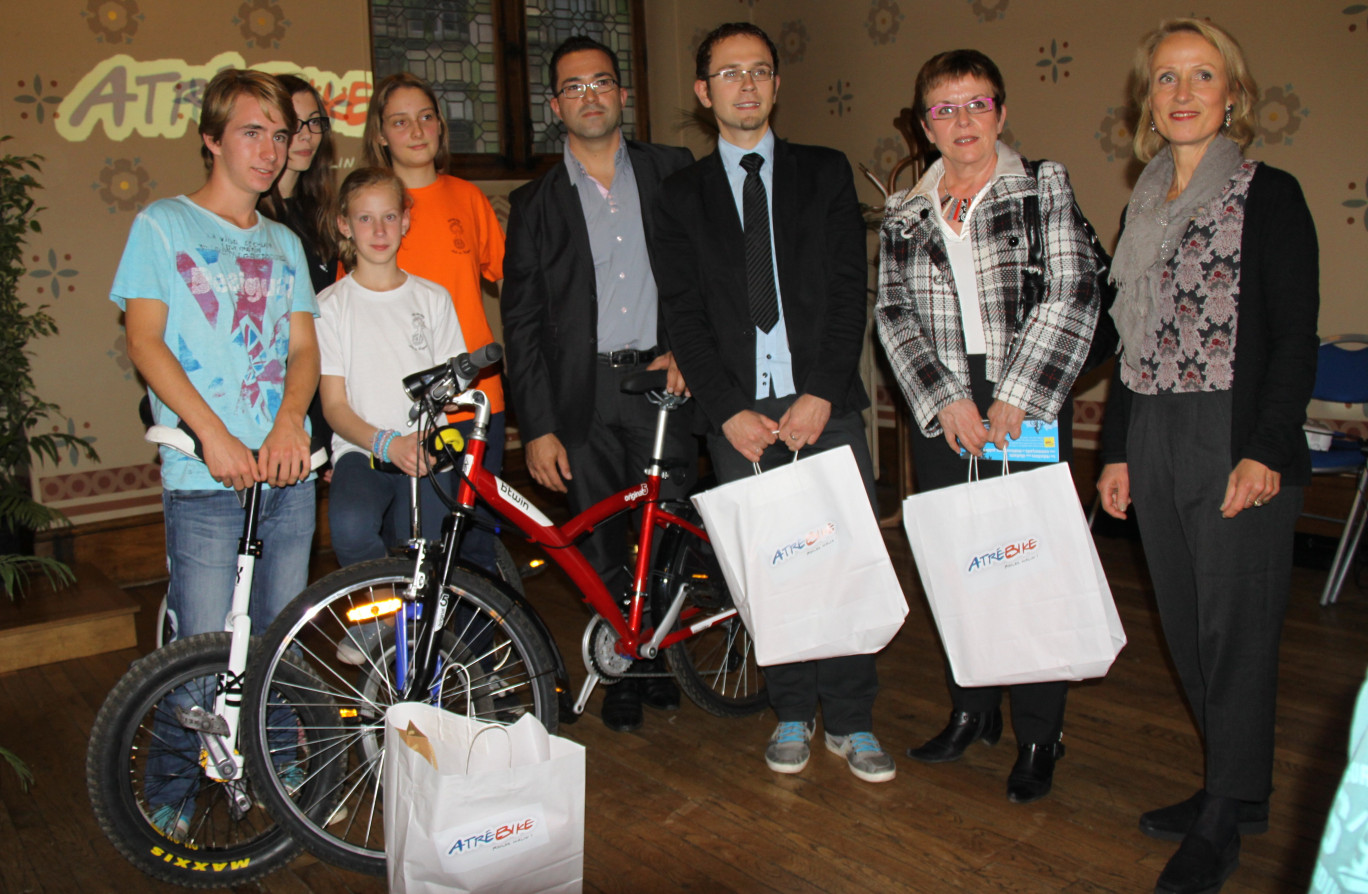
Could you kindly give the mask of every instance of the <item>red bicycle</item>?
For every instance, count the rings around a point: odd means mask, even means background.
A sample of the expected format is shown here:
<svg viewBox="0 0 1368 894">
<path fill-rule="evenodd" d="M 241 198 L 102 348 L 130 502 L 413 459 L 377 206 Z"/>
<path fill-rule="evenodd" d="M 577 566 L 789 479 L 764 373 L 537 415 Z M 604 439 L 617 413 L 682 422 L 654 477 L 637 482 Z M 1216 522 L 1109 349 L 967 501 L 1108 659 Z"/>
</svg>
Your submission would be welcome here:
<svg viewBox="0 0 1368 894">
<path fill-rule="evenodd" d="M 490 408 L 485 393 L 469 387 L 481 368 L 498 361 L 502 348 L 495 345 L 406 378 L 405 389 L 415 401 L 413 416 L 423 430 L 452 405 L 475 411 L 473 434 L 464 445 L 451 427 L 439 427 L 427 441 L 429 455 L 460 470 L 440 542 L 412 540 L 408 557 L 376 560 L 341 569 L 312 585 L 279 615 L 252 654 L 244 714 L 249 765 L 272 816 L 321 859 L 361 872 L 385 873 L 381 785 L 385 709 L 398 701 L 425 701 L 494 722 L 509 723 L 530 711 L 551 731 L 581 714 L 595 685 L 633 675 L 638 662 L 664 654 L 670 674 L 697 705 L 715 715 L 738 716 L 762 710 L 768 702 L 749 636 L 740 622 L 703 527 L 689 504 L 662 502 L 659 487 L 669 473 L 663 447 L 671 413 L 688 399 L 666 392 L 664 371 L 637 373 L 623 383 L 623 392 L 642 395 L 658 407 L 653 457 L 640 484 L 623 490 L 558 526 L 513 487 L 483 467 Z M 573 703 L 565 663 L 542 618 L 522 595 L 492 574 L 459 565 L 460 544 L 475 522 L 476 501 L 482 501 L 543 550 L 576 584 L 593 614 L 580 643 L 587 676 Z M 275 772 L 280 761 L 272 752 L 282 691 L 299 700 L 295 707 L 335 718 L 319 736 L 331 744 L 313 763 L 333 770 L 325 809 L 301 810 L 291 788 L 307 782 Z M 641 512 L 630 603 L 625 612 L 576 545 L 577 540 L 620 512 Z M 336 643 L 349 635 L 366 656 L 359 668 L 338 660 Z M 300 686 L 299 666 L 310 668 L 311 686 Z M 289 689 L 273 681 L 288 674 Z M 319 820 L 341 814 L 344 822 Z"/>
</svg>

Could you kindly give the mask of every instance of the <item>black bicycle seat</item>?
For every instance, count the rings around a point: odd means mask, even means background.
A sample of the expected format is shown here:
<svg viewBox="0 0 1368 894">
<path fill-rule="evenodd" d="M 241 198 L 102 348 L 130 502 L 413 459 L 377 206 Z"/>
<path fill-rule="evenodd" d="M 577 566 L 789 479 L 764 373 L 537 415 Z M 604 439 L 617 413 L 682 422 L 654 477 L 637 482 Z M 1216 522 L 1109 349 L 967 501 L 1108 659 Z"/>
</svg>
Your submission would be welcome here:
<svg viewBox="0 0 1368 894">
<path fill-rule="evenodd" d="M 667 385 L 667 369 L 637 371 L 629 375 L 621 382 L 620 387 L 621 392 L 627 394 L 644 394 L 651 391 L 664 390 Z"/>
</svg>

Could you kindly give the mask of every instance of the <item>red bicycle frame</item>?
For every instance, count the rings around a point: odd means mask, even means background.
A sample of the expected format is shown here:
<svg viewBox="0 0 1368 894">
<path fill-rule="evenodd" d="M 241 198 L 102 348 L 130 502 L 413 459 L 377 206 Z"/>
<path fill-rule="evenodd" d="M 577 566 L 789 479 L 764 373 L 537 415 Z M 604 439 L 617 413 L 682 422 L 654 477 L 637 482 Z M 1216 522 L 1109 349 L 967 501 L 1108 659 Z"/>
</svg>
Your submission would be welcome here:
<svg viewBox="0 0 1368 894">
<path fill-rule="evenodd" d="M 452 403 L 476 409 L 476 424 L 466 445 L 456 501 L 467 510 L 473 509 L 477 496 L 535 543 L 568 574 L 591 608 L 618 633 L 617 651 L 630 658 L 653 658 L 662 650 L 737 615 L 734 608 L 693 621 L 700 612 L 695 606 L 681 613 L 675 605 L 661 618 L 656 618 L 657 628 L 641 630 L 645 599 L 649 593 L 653 530 L 678 526 L 707 542 L 708 536 L 702 528 L 660 506 L 660 487 L 663 471 L 656 456 L 642 483 L 618 492 L 585 509 L 562 526 L 557 526 L 512 486 L 482 466 L 487 445 L 488 403 L 483 392 L 471 391 L 457 397 Z M 609 518 L 640 507 L 642 513 L 630 611 L 626 617 L 600 577 L 574 542 Z M 667 630 L 677 619 L 688 623 L 669 635 L 656 636 L 656 629 Z"/>
</svg>

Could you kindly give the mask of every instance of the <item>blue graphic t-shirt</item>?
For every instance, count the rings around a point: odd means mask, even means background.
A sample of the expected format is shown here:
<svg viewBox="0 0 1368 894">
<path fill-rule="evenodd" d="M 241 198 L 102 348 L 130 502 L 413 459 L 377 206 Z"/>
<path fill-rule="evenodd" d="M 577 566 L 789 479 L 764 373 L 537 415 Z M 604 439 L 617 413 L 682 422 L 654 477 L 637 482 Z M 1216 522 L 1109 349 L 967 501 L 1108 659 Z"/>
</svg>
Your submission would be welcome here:
<svg viewBox="0 0 1368 894">
<path fill-rule="evenodd" d="M 292 312 L 318 313 L 301 242 L 287 227 L 260 216 L 253 228 L 240 229 L 183 196 L 155 202 L 136 216 L 111 289 L 110 299 L 125 310 L 129 299 L 156 299 L 168 305 L 164 340 L 198 392 L 235 437 L 251 448 L 258 448 L 269 433 L 282 400 Z M 221 489 L 202 463 L 162 447 L 163 486 L 172 490 Z M 154 419 L 160 424 L 176 426 L 180 419 L 153 394 Z"/>
</svg>

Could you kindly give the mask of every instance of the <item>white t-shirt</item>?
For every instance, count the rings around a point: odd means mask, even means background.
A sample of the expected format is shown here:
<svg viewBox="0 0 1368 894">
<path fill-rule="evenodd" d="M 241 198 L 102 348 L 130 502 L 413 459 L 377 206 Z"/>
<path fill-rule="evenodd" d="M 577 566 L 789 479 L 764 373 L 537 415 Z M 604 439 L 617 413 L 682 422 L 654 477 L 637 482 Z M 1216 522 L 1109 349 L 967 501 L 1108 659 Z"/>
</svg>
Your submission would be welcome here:
<svg viewBox="0 0 1368 894">
<path fill-rule="evenodd" d="M 364 288 L 350 275 L 324 290 L 318 297 L 320 315 L 317 326 L 322 375 L 342 376 L 345 382 L 347 400 L 352 410 L 369 424 L 406 434 L 413 430 L 407 416 L 412 403 L 402 388 L 403 377 L 430 367 L 467 350 L 451 298 L 445 288 L 409 273 L 405 282 L 393 291 L 377 292 Z M 333 439 L 333 459 L 352 451 L 369 452 L 370 445 L 354 445 L 335 432 Z"/>
</svg>

